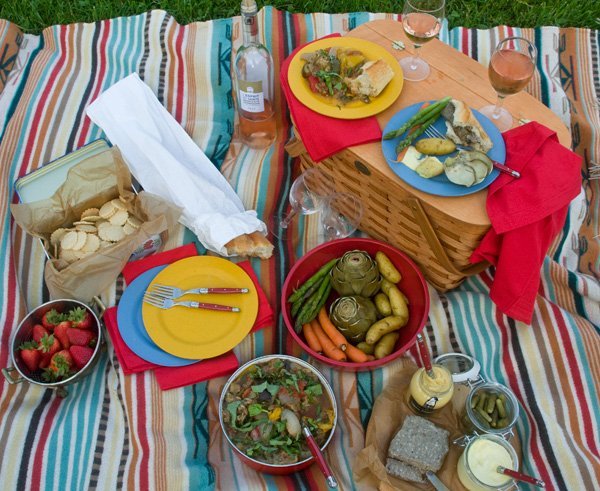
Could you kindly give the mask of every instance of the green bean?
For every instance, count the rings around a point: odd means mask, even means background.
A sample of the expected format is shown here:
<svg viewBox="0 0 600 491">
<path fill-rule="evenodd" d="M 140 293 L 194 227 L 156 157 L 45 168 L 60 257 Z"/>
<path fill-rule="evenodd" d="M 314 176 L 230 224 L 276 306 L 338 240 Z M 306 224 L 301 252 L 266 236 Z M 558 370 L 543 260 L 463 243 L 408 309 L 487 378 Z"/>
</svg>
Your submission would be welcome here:
<svg viewBox="0 0 600 491">
<path fill-rule="evenodd" d="M 288 299 L 288 303 L 292 303 L 301 298 L 302 298 L 308 289 L 328 274 L 333 267 L 337 261 L 337 258 L 331 260 L 319 269 L 318 271 L 296 290 L 292 293 Z"/>
<path fill-rule="evenodd" d="M 436 119 L 451 99 L 450 97 L 446 97 L 420 110 L 397 130 L 390 131 L 383 136 L 384 141 L 385 140 L 393 139 L 400 136 L 414 126 L 437 114 Z"/>
</svg>

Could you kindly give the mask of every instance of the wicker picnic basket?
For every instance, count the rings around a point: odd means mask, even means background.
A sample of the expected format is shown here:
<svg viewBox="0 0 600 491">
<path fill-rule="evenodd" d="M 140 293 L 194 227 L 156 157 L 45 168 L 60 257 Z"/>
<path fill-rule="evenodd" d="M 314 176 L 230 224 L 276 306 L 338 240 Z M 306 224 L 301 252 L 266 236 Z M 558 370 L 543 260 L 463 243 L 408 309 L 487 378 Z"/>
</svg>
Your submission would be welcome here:
<svg viewBox="0 0 600 491">
<path fill-rule="evenodd" d="M 448 215 L 442 210 L 423 202 L 407 190 L 381 174 L 376 167 L 358 158 L 348 150 L 344 150 L 318 163 L 322 169 L 333 178 L 337 192 L 351 192 L 360 197 L 366 208 L 359 228 L 374 238 L 386 241 L 409 255 L 420 267 L 427 280 L 438 290 L 443 292 L 456 287 L 468 276 L 475 274 L 487 268 L 489 263 L 469 264 L 469 257 L 489 228 L 489 226 L 464 222 Z M 302 170 L 317 165 L 310 158 L 300 138 L 296 134 L 285 147 L 291 157 L 299 157 Z"/>
</svg>

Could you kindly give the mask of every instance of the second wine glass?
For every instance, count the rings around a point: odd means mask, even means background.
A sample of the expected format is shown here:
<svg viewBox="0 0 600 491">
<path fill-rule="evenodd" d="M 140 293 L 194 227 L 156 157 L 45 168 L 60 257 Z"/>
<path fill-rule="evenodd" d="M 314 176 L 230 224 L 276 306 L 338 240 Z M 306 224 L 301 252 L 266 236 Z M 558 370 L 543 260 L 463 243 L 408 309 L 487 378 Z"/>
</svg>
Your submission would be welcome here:
<svg viewBox="0 0 600 491">
<path fill-rule="evenodd" d="M 282 214 L 276 214 L 273 218 L 271 225 L 271 233 L 275 236 L 281 239 L 287 239 L 289 234 L 288 231 L 295 217 L 299 215 L 309 215 L 318 212 L 321 208 L 324 202 L 325 198 L 333 193 L 334 184 L 332 179 L 318 167 L 313 167 L 306 170 L 295 179 L 290 188 L 289 197 L 291 209 L 288 213 Z"/>
<path fill-rule="evenodd" d="M 430 65 L 420 57 L 420 47 L 438 35 L 440 31 L 442 22 L 445 16 L 445 0 L 405 0 L 402 16 L 402 22 L 403 28 L 407 36 L 412 42 L 415 48 L 414 55 L 401 59 L 400 64 L 403 70 L 404 79 L 411 81 L 420 81 L 426 79 L 430 72 Z"/>
<path fill-rule="evenodd" d="M 530 41 L 521 37 L 509 37 L 500 41 L 492 54 L 488 69 L 488 75 L 492 86 L 497 94 L 497 100 L 495 105 L 489 105 L 478 109 L 481 113 L 490 118 L 501 132 L 512 128 L 513 118 L 509 111 L 502 107 L 503 101 L 505 97 L 519 92 L 528 84 L 534 73 L 537 54 L 537 49 Z"/>
<path fill-rule="evenodd" d="M 325 241 L 344 238 L 349 236 L 356 231 L 360 224 L 363 214 L 363 206 L 359 197 L 351 193 L 335 193 L 326 198 L 324 202 L 320 217 Z"/>
</svg>

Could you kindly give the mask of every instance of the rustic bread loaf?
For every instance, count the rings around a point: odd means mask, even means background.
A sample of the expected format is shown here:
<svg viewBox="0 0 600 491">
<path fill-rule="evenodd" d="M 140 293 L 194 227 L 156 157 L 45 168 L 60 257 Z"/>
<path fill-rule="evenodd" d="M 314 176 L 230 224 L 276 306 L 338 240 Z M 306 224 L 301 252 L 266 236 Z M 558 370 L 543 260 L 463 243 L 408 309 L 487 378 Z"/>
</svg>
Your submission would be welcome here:
<svg viewBox="0 0 600 491">
<path fill-rule="evenodd" d="M 362 73 L 355 78 L 346 80 L 347 83 L 352 93 L 372 97 L 378 96 L 392 79 L 395 74 L 389 65 L 381 59 L 376 61 L 370 61 L 364 64 L 362 68 Z"/>
<path fill-rule="evenodd" d="M 244 256 L 259 257 L 263 259 L 267 259 L 271 257 L 273 252 L 274 247 L 260 232 L 254 232 L 250 234 L 244 234 L 237 237 L 228 242 L 225 246 L 228 255 L 233 256 Z"/>
</svg>

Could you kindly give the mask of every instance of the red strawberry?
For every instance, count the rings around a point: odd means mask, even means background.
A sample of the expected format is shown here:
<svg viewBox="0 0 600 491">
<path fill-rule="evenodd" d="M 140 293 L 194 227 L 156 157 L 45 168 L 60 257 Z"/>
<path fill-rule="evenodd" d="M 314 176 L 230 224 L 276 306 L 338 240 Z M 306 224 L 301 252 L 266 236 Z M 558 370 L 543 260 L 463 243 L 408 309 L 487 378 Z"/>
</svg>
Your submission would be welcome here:
<svg viewBox="0 0 600 491">
<path fill-rule="evenodd" d="M 81 329 L 90 329 L 92 325 L 92 317 L 89 311 L 85 309 L 80 307 L 76 307 L 69 312 L 68 319 L 73 322 L 73 327 Z"/>
<path fill-rule="evenodd" d="M 71 345 L 70 352 L 73 358 L 74 363 L 76 367 L 80 370 L 88 363 L 92 356 L 94 351 L 92 348 L 85 346 Z"/>
<path fill-rule="evenodd" d="M 45 380 L 50 382 L 65 378 L 66 378 L 72 374 L 73 358 L 68 350 L 61 350 L 52 356 L 49 366 L 45 370 L 42 376 Z"/>
<path fill-rule="evenodd" d="M 48 330 L 43 326 L 39 324 L 35 324 L 32 330 L 32 339 L 38 343 L 40 343 L 42 338 L 50 334 Z"/>
<path fill-rule="evenodd" d="M 66 314 L 60 313 L 54 309 L 51 309 L 42 316 L 42 322 L 43 326 L 50 330 L 53 330 L 55 326 L 59 324 L 62 321 L 67 319 Z"/>
<path fill-rule="evenodd" d="M 61 344 L 64 349 L 68 349 L 71 343 L 68 334 L 68 330 L 72 329 L 72 325 L 71 321 L 62 321 L 55 327 L 54 332 L 54 336 L 59 340 Z"/>
<path fill-rule="evenodd" d="M 34 372 L 38 370 L 41 357 L 37 342 L 29 341 L 24 343 L 19 347 L 20 351 L 20 355 L 22 360 L 30 371 Z"/>
<path fill-rule="evenodd" d="M 74 328 L 69 328 L 66 332 L 71 345 L 86 346 L 92 346 L 96 343 L 92 343 L 97 339 L 90 330 L 85 330 Z"/>
<path fill-rule="evenodd" d="M 39 364 L 40 368 L 46 368 L 50 363 L 52 356 L 58 352 L 62 349 L 60 342 L 52 335 L 45 335 L 41 340 L 39 349 L 41 353 L 41 358 Z"/>
</svg>

